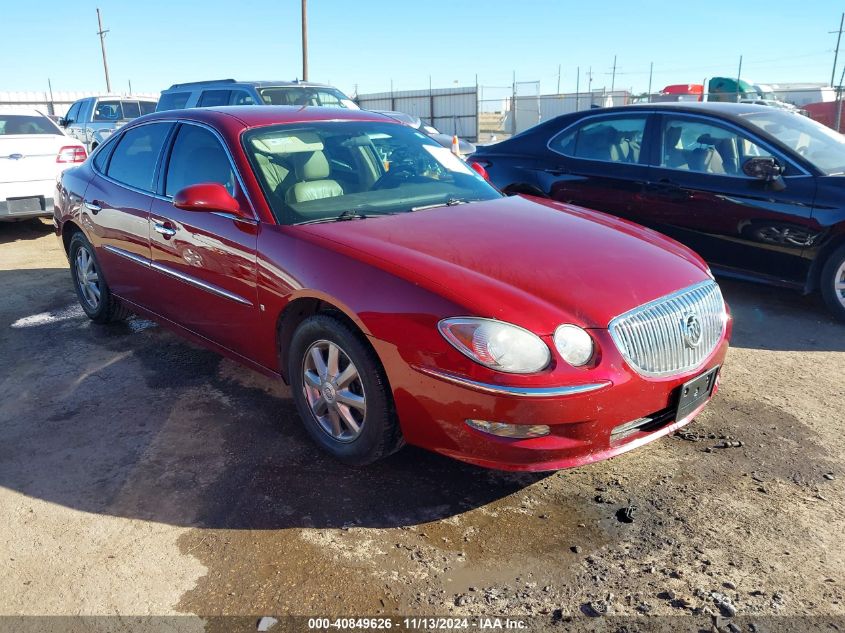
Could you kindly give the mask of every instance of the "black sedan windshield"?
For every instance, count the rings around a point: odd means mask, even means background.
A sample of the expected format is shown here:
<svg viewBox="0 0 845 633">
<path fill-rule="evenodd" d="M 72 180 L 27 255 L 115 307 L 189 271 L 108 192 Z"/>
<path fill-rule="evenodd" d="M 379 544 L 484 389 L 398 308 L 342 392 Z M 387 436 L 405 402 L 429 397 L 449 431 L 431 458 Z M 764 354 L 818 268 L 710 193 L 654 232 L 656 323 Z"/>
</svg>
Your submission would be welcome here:
<svg viewBox="0 0 845 633">
<path fill-rule="evenodd" d="M 800 114 L 772 109 L 766 112 L 757 112 L 743 116 L 746 120 L 763 130 L 808 160 L 821 171 L 828 175 L 839 175 L 845 173 L 845 137 L 831 129 Z"/>
<path fill-rule="evenodd" d="M 429 206 L 453 204 L 498 198 L 502 195 L 455 155 L 420 132 L 397 123 L 351 122 L 321 122 L 260 128 L 244 134 L 245 149 L 274 214 L 281 223 L 292 224 L 407 212 Z"/>
</svg>

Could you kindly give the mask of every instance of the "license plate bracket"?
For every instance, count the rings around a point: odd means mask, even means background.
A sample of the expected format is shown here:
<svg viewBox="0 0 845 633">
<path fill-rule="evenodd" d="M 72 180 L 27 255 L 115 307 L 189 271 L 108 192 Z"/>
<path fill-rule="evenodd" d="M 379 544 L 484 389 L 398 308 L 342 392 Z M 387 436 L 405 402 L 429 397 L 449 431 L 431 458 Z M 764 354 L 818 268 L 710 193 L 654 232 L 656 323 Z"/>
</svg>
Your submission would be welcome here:
<svg viewBox="0 0 845 633">
<path fill-rule="evenodd" d="M 45 210 L 44 198 L 41 196 L 36 196 L 32 197 L 12 198 L 7 199 L 8 214 L 12 214 L 36 213 Z"/>
<path fill-rule="evenodd" d="M 680 421 L 688 416 L 705 401 L 711 397 L 720 367 L 717 366 L 698 376 L 685 383 L 680 388 L 675 420 Z"/>
</svg>

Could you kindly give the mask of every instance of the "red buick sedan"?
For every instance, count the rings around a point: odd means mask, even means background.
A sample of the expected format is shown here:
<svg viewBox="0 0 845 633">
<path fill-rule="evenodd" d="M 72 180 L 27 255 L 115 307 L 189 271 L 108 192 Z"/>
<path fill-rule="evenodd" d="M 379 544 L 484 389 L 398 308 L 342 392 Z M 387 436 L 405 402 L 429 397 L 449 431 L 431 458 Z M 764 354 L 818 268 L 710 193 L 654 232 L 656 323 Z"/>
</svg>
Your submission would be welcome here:
<svg viewBox="0 0 845 633">
<path fill-rule="evenodd" d="M 692 420 L 715 392 L 731 329 L 727 308 L 707 266 L 692 251 L 654 232 L 603 214 L 542 199 L 503 196 L 457 158 L 420 132 L 376 114 L 361 111 L 264 106 L 162 112 L 136 119 L 101 145 L 83 165 L 65 172 L 57 188 L 55 224 L 69 258 L 72 280 L 83 310 L 98 324 L 120 319 L 130 311 L 143 314 L 252 368 L 288 382 L 306 430 L 320 447 L 352 465 L 371 462 L 409 443 L 482 466 L 515 470 L 546 470 L 570 467 L 610 457 L 665 435 Z"/>
</svg>

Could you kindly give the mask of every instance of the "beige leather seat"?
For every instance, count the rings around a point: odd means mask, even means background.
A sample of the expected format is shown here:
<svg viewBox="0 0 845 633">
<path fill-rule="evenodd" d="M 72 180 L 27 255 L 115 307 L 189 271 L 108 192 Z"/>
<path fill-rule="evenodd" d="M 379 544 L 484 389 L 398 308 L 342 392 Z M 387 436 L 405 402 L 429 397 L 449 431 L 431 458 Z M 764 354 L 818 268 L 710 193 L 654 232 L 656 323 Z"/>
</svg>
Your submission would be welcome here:
<svg viewBox="0 0 845 633">
<path fill-rule="evenodd" d="M 289 204 L 332 197 L 342 196 L 344 192 L 339 183 L 329 178 L 330 172 L 329 164 L 323 151 L 315 151 L 292 155 L 297 182 L 287 191 L 286 198 Z"/>
</svg>

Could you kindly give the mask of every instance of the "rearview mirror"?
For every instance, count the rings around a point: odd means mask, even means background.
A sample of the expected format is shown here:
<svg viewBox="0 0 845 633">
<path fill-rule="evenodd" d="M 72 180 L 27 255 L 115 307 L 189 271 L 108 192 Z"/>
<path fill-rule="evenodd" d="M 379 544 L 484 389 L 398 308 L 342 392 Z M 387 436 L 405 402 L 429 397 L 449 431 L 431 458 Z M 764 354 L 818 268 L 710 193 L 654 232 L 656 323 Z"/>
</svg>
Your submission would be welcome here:
<svg viewBox="0 0 845 633">
<path fill-rule="evenodd" d="M 742 169 L 744 173 L 749 177 L 769 182 L 777 180 L 783 174 L 783 168 L 775 158 L 771 157 L 753 157 L 744 162 Z"/>
<path fill-rule="evenodd" d="M 66 127 L 72 123 L 72 121 L 73 120 L 62 117 L 63 118 L 60 118 L 58 122 L 59 126 L 64 127 Z"/>
<path fill-rule="evenodd" d="M 224 186 L 218 183 L 201 183 L 186 187 L 176 193 L 173 200 L 173 205 L 181 210 L 192 211 L 219 212 L 231 214 L 243 218 L 243 214 L 237 201 Z"/>
</svg>

